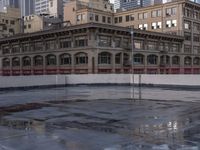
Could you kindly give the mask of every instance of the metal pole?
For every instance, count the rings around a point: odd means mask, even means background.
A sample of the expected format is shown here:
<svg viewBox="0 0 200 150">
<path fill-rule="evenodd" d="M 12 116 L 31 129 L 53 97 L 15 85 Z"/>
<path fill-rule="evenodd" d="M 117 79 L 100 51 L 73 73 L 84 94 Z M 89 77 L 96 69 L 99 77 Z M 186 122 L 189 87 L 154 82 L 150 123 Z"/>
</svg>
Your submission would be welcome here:
<svg viewBox="0 0 200 150">
<path fill-rule="evenodd" d="M 132 87 L 132 97 L 134 101 L 134 77 L 133 64 L 133 57 L 134 45 L 133 38 L 134 40 L 134 36 L 133 27 L 131 30 L 131 77 L 132 83 L 131 81 Z"/>
</svg>

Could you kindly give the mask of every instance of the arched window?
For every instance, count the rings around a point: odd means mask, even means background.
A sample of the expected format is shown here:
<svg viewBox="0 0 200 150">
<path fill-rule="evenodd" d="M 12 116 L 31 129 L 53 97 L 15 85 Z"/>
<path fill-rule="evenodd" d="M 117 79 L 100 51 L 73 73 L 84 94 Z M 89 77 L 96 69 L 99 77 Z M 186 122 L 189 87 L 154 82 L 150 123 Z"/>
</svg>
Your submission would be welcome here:
<svg viewBox="0 0 200 150">
<path fill-rule="evenodd" d="M 192 65 L 192 58 L 188 56 L 184 58 L 184 63 L 186 66 L 191 65 Z"/>
<path fill-rule="evenodd" d="M 56 61 L 56 56 L 51 54 L 49 55 L 47 55 L 46 58 L 46 65 L 51 66 L 53 66 L 57 64 Z"/>
<path fill-rule="evenodd" d="M 71 64 L 71 55 L 69 54 L 64 53 L 66 54 L 61 54 L 60 57 L 60 65 L 67 65 Z"/>
<path fill-rule="evenodd" d="M 195 57 L 193 60 L 193 64 L 196 65 L 200 65 L 200 58 L 199 57 Z"/>
<path fill-rule="evenodd" d="M 103 52 L 99 54 L 98 57 L 98 63 L 101 64 L 111 64 L 111 54 L 107 52 Z"/>
<path fill-rule="evenodd" d="M 147 58 L 147 60 L 148 64 L 152 65 L 156 65 L 158 62 L 158 56 L 154 55 L 149 55 Z"/>
<path fill-rule="evenodd" d="M 160 64 L 163 65 L 169 65 L 170 63 L 170 57 L 167 55 L 162 55 L 160 58 Z"/>
<path fill-rule="evenodd" d="M 20 59 L 17 57 L 16 57 L 12 59 L 12 65 L 13 67 L 17 67 L 20 66 Z"/>
<path fill-rule="evenodd" d="M 31 66 L 31 58 L 27 56 L 22 58 L 22 62 L 23 66 Z"/>
<path fill-rule="evenodd" d="M 86 53 L 79 53 L 75 55 L 75 60 L 77 65 L 80 64 L 88 64 L 88 57 Z"/>
<path fill-rule="evenodd" d="M 121 53 L 119 53 L 115 55 L 115 63 L 117 64 L 121 64 Z"/>
<path fill-rule="evenodd" d="M 144 55 L 140 54 L 135 54 L 133 57 L 133 63 L 136 64 L 144 64 Z"/>
<path fill-rule="evenodd" d="M 172 65 L 179 65 L 180 63 L 180 57 L 178 56 L 173 56 L 172 59 Z"/>
<path fill-rule="evenodd" d="M 2 61 L 3 68 L 4 67 L 9 67 L 10 65 L 10 59 L 8 58 L 4 58 Z"/>
<path fill-rule="evenodd" d="M 34 57 L 34 66 L 43 66 L 43 57 L 39 55 L 38 55 Z"/>
</svg>

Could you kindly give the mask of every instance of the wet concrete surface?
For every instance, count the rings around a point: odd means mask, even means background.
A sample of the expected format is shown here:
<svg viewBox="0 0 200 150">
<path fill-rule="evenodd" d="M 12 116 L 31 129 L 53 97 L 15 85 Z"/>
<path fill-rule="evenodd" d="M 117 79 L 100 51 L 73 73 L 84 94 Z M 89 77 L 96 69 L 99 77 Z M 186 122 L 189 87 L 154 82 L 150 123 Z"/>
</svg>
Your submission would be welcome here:
<svg viewBox="0 0 200 150">
<path fill-rule="evenodd" d="M 200 150 L 200 90 L 173 89 L 153 88 L 142 88 L 140 92 L 138 88 L 133 88 L 129 86 L 80 86 L 76 87 L 72 87 L 18 91 L 0 92 L 0 150 Z"/>
</svg>

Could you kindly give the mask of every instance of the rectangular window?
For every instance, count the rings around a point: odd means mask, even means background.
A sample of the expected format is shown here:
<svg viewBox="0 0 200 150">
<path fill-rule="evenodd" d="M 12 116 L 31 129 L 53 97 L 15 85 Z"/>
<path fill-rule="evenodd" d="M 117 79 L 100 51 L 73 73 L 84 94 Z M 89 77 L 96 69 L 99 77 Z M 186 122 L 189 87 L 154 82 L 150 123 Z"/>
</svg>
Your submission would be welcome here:
<svg viewBox="0 0 200 150">
<path fill-rule="evenodd" d="M 106 23 L 106 17 L 104 16 L 102 16 L 102 22 L 105 23 Z"/>
<path fill-rule="evenodd" d="M 141 13 L 138 14 L 138 19 L 141 20 L 143 19 L 143 14 Z"/>
<path fill-rule="evenodd" d="M 143 13 L 144 19 L 147 19 L 148 17 L 148 13 Z"/>
<path fill-rule="evenodd" d="M 75 37 L 75 46 L 77 47 L 81 47 L 88 46 L 88 41 L 87 36 L 79 36 Z"/>
<path fill-rule="evenodd" d="M 157 29 L 157 24 L 158 23 L 154 22 L 152 24 L 152 29 Z"/>
<path fill-rule="evenodd" d="M 99 36 L 99 46 L 104 47 L 111 47 L 111 36 L 101 36 L 103 35 Z"/>
<path fill-rule="evenodd" d="M 98 22 L 99 20 L 99 16 L 97 15 L 95 15 L 95 21 Z"/>
<path fill-rule="evenodd" d="M 122 17 L 123 16 L 119 17 L 119 23 L 122 23 Z"/>
<path fill-rule="evenodd" d="M 71 38 L 63 38 L 65 39 L 60 39 L 60 48 L 70 48 L 71 46 Z"/>
<path fill-rule="evenodd" d="M 144 42 L 140 40 L 134 40 L 134 45 L 135 49 L 141 50 L 142 48 L 143 50 L 143 44 Z"/>
<path fill-rule="evenodd" d="M 107 17 L 107 23 L 111 24 L 111 17 Z"/>
<path fill-rule="evenodd" d="M 50 41 L 46 41 L 46 50 L 54 50 L 55 48 L 55 41 L 53 40 L 48 40 Z"/>
</svg>

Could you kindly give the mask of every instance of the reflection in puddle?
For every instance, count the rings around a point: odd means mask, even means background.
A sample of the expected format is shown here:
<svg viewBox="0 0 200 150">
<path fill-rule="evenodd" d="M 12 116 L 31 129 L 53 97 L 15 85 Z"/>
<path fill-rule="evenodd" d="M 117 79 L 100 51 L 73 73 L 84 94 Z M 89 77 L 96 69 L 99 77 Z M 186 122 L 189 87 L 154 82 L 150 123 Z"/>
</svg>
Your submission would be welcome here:
<svg viewBox="0 0 200 150">
<path fill-rule="evenodd" d="M 0 111 L 0 128 L 5 127 L 11 130 L 10 132 L 14 132 L 15 130 L 28 133 L 33 132 L 35 136 L 40 138 L 33 138 L 32 135 L 25 137 L 18 138 L 12 139 L 7 143 L 5 143 L 5 147 L 17 147 L 18 145 L 12 146 L 17 143 L 28 140 L 36 140 L 32 143 L 38 146 L 44 139 L 44 143 L 48 143 L 44 149 L 49 149 L 48 146 L 52 146 L 55 143 L 59 145 L 56 149 L 60 150 L 64 149 L 77 150 L 91 150 L 95 149 L 110 150 L 182 150 L 196 150 L 200 149 L 200 114 L 199 103 L 194 103 L 177 101 L 147 100 L 137 100 L 133 101 L 129 99 L 94 99 L 96 100 L 81 99 L 77 98 L 76 100 L 71 100 L 47 101 L 47 102 L 22 105 L 15 107 L 15 105 L 1 109 L 5 111 Z M 1 138 L 0 140 L 0 150 L 3 149 Z M 33 150 L 27 145 L 26 149 Z M 10 134 L 4 133 L 4 135 L 9 135 Z"/>
</svg>

